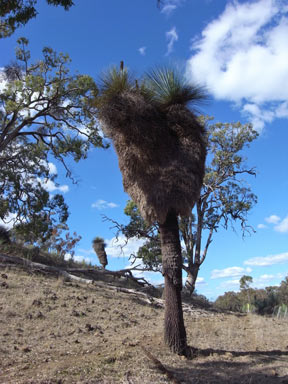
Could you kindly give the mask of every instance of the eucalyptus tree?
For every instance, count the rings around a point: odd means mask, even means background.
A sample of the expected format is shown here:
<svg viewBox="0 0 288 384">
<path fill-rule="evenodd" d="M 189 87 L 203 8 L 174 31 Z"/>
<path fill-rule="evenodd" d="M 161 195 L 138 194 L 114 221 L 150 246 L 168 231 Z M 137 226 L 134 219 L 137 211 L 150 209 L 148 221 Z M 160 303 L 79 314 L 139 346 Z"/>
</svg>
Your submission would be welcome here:
<svg viewBox="0 0 288 384">
<path fill-rule="evenodd" d="M 5 219 L 10 214 L 16 215 L 23 220 L 28 217 L 32 205 L 37 203 L 35 196 L 43 195 L 43 185 L 47 180 L 54 181 L 56 176 L 50 173 L 49 162 L 54 158 L 64 166 L 67 176 L 72 176 L 66 160 L 70 157 L 75 161 L 86 158 L 90 147 L 105 147 L 98 131 L 96 116 L 97 111 L 94 101 L 97 94 L 97 87 L 92 78 L 86 75 L 71 75 L 69 68 L 70 58 L 62 53 L 58 54 L 50 48 L 43 48 L 43 59 L 31 63 L 27 39 L 20 37 L 16 51 L 16 61 L 6 66 L 0 73 L 0 218 Z"/>
<path fill-rule="evenodd" d="M 202 88 L 187 84 L 182 77 L 173 70 L 164 68 L 155 70 L 146 75 L 145 80 L 139 82 L 132 79 L 122 65 L 119 71 L 113 68 L 103 76 L 101 97 L 99 103 L 99 117 L 104 133 L 111 138 L 118 155 L 119 165 L 123 178 L 124 189 L 128 192 L 137 205 L 145 221 L 150 224 L 156 221 L 159 227 L 163 266 L 162 270 L 165 280 L 165 342 L 173 352 L 186 355 L 187 351 L 186 333 L 184 324 L 181 297 L 182 283 L 182 259 L 177 215 L 188 215 L 198 198 L 203 179 L 206 153 L 206 143 L 204 137 L 204 128 L 197 118 L 191 107 L 206 97 Z"/>
</svg>

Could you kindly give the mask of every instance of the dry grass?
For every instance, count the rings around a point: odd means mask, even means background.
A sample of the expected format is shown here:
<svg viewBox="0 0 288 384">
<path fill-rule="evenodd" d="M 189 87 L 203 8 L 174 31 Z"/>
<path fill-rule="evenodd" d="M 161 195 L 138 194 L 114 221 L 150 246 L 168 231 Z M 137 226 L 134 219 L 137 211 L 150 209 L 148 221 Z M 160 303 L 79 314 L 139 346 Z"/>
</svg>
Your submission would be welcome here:
<svg viewBox="0 0 288 384">
<path fill-rule="evenodd" d="M 162 343 L 163 310 L 152 306 L 131 295 L 91 285 L 79 285 L 54 278 L 30 274 L 24 271 L 4 268 L 0 272 L 0 285 L 5 282 L 0 288 L 0 383 L 26 384 L 87 383 L 111 383 L 144 384 L 173 382 L 171 378 L 157 370 L 142 350 L 142 345 L 159 360 L 177 378 L 178 382 L 198 384 L 211 383 L 263 384 L 274 383 L 288 383 L 288 332 L 287 321 L 255 316 L 240 316 L 209 312 L 196 308 L 192 315 L 185 314 L 185 320 L 189 344 L 194 347 L 194 358 L 190 360 L 171 354 Z"/>
</svg>

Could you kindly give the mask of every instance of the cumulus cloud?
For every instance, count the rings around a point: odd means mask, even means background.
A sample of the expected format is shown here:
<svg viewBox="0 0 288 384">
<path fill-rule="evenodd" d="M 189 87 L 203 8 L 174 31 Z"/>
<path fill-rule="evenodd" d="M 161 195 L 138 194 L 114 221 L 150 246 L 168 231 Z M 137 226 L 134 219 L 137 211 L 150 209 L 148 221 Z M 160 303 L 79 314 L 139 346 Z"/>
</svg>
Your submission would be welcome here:
<svg viewBox="0 0 288 384">
<path fill-rule="evenodd" d="M 281 233 L 288 233 L 288 216 L 285 217 L 287 218 L 285 218 L 274 227 L 274 230 Z"/>
<path fill-rule="evenodd" d="M 114 208 L 118 207 L 118 205 L 112 202 L 108 202 L 104 200 L 100 199 L 93 203 L 92 203 L 91 207 L 94 208 L 99 209 L 97 210 L 102 210 L 110 208 Z"/>
<path fill-rule="evenodd" d="M 138 52 L 141 54 L 139 55 L 145 56 L 146 54 L 146 48 L 144 45 L 142 48 L 141 46 L 138 50 Z"/>
<path fill-rule="evenodd" d="M 269 224 L 275 225 L 274 226 L 274 230 L 277 232 L 284 233 L 288 233 L 288 215 L 283 219 L 280 217 L 276 215 L 270 215 L 270 216 L 265 218 L 265 221 Z M 260 224 L 259 223 L 258 228 L 266 228 L 267 226 L 263 224 Z"/>
<path fill-rule="evenodd" d="M 67 185 L 56 185 L 53 180 L 47 179 L 43 179 L 45 180 L 38 179 L 41 185 L 46 191 L 51 192 L 59 191 L 63 193 L 67 193 L 69 190 L 69 186 Z"/>
<path fill-rule="evenodd" d="M 262 257 L 256 257 L 249 259 L 244 262 L 245 265 L 256 266 L 268 266 L 278 264 L 282 264 L 287 262 L 288 260 L 288 252 L 284 253 L 274 255 L 270 255 Z"/>
<path fill-rule="evenodd" d="M 249 118 L 260 131 L 266 123 L 271 123 L 275 118 L 288 118 L 288 88 L 282 85 L 288 83 L 288 68 L 286 64 L 288 60 L 288 8 L 283 6 L 285 2 L 281 0 L 259 0 L 242 2 L 235 1 L 229 2 L 224 11 L 219 17 L 210 22 L 202 32 L 201 36 L 194 41 L 192 46 L 193 54 L 187 63 L 187 76 L 206 85 L 215 98 L 234 102 Z"/>
<path fill-rule="evenodd" d="M 178 40 L 178 35 L 176 29 L 176 27 L 173 27 L 170 31 L 166 32 L 166 38 L 168 41 L 166 56 L 170 55 L 173 50 L 175 42 L 179 41 Z"/>
<path fill-rule="evenodd" d="M 280 285 L 280 281 L 285 277 L 285 274 L 281 273 L 276 273 L 278 274 L 264 274 L 258 277 L 253 279 L 253 287 L 258 288 L 264 288 L 270 285 Z"/>
<path fill-rule="evenodd" d="M 235 267 L 231 267 L 220 270 L 216 269 L 211 272 L 211 279 L 223 278 L 230 277 L 240 277 L 245 274 L 247 273 L 251 273 L 252 269 L 248 267 L 249 268 Z"/>
<path fill-rule="evenodd" d="M 266 222 L 270 224 L 275 224 L 280 223 L 278 222 L 282 219 L 278 216 L 276 215 L 272 215 L 266 218 L 265 219 Z"/>
<path fill-rule="evenodd" d="M 124 257 L 128 257 L 132 254 L 135 254 L 141 246 L 145 243 L 145 239 L 139 239 L 135 237 L 130 239 L 129 240 L 126 245 L 126 238 L 123 236 L 119 236 L 117 240 L 116 236 L 111 239 L 105 239 L 106 247 L 105 249 L 108 257 L 117 257 L 121 256 Z"/>
</svg>

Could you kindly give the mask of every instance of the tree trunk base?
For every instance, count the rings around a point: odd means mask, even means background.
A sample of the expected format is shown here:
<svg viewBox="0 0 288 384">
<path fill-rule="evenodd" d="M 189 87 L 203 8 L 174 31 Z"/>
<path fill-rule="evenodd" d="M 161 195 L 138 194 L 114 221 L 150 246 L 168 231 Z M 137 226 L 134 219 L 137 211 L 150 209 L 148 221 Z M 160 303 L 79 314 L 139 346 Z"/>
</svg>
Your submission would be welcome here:
<svg viewBox="0 0 288 384">
<path fill-rule="evenodd" d="M 181 289 L 173 284 L 168 277 L 165 277 L 165 311 L 164 330 L 165 328 L 164 336 L 164 340 L 166 344 L 172 352 L 177 354 L 187 356 L 187 349 L 186 332 L 185 328 L 182 308 Z"/>
</svg>

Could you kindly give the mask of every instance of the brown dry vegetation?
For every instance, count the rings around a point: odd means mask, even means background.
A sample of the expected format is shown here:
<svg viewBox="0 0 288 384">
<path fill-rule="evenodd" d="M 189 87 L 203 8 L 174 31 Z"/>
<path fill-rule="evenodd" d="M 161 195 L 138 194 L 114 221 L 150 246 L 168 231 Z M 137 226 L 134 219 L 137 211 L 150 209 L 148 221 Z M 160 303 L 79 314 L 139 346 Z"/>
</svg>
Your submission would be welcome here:
<svg viewBox="0 0 288 384">
<path fill-rule="evenodd" d="M 149 304 L 136 295 L 113 291 L 104 286 L 71 283 L 58 278 L 39 275 L 18 268 L 1 265 L 0 273 L 0 383 L 46 384 L 79 383 L 93 384 L 100 383 L 125 383 L 129 384 L 162 383 L 189 383 L 198 384 L 227 383 L 248 384 L 288 383 L 288 321 L 272 318 L 218 313 L 196 308 L 189 314 L 184 314 L 189 345 L 196 349 L 192 349 L 192 358 L 188 359 L 171 354 L 162 341 L 164 309 Z M 168 373 L 159 371 L 159 363 L 152 361 L 143 350 L 142 345 L 163 364 Z"/>
</svg>

